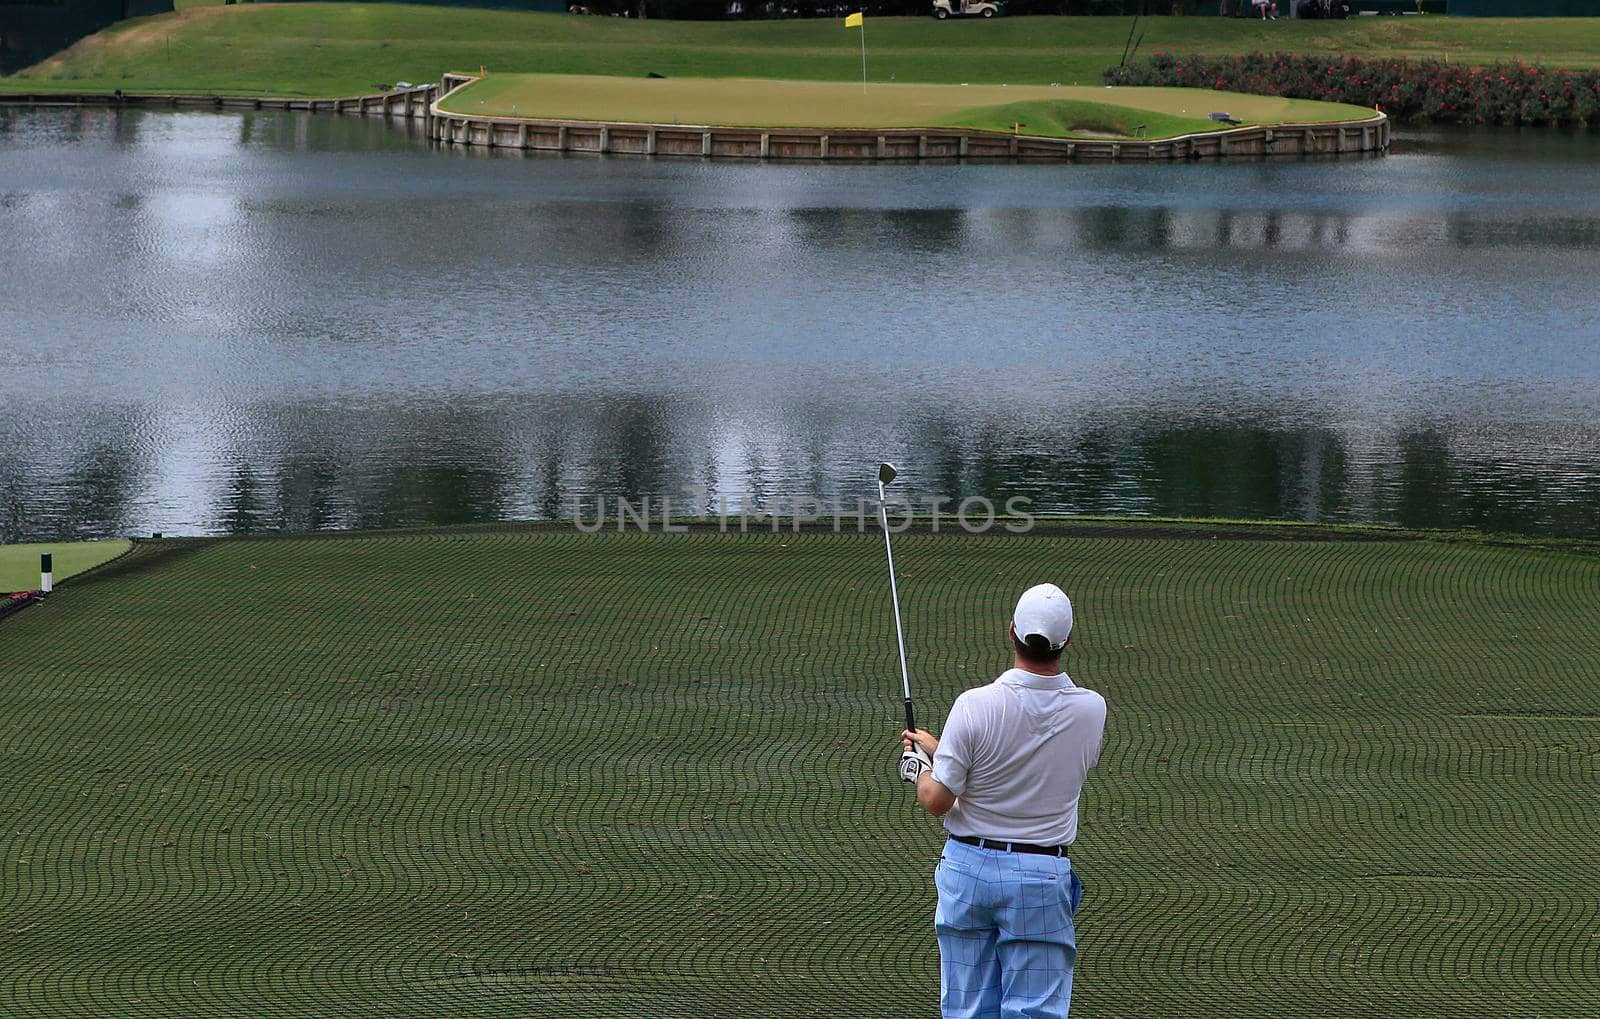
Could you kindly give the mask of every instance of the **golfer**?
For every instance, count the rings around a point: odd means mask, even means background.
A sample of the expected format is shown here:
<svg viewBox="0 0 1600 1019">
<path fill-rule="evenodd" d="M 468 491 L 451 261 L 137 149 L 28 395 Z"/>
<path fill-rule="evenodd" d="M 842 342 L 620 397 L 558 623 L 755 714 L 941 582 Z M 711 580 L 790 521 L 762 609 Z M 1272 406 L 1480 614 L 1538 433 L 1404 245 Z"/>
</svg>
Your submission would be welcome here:
<svg viewBox="0 0 1600 1019">
<path fill-rule="evenodd" d="M 938 896 L 935 924 L 941 960 L 941 1008 L 944 1019 L 1049 1019 L 1068 1015 L 1076 954 L 1074 920 L 1083 887 L 1066 854 L 1076 836 L 1079 795 L 1088 771 L 1099 760 L 1107 708 L 1100 694 L 1075 685 L 1059 666 L 1074 624 L 1071 601 L 1055 584 L 1042 584 L 1025 591 L 1016 605 L 1010 632 L 1015 664 L 991 684 L 966 691 L 954 702 L 940 739 L 921 729 L 903 731 L 902 777 L 914 782 L 919 803 L 944 821 L 949 837 L 934 875 Z"/>
</svg>

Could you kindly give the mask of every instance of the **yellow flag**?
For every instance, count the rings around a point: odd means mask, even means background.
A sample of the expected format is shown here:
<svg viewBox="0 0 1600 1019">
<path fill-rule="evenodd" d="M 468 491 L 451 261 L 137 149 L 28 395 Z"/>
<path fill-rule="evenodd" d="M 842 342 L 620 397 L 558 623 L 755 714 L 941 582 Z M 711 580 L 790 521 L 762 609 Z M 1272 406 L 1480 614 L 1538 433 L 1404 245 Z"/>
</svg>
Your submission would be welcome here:
<svg viewBox="0 0 1600 1019">
<path fill-rule="evenodd" d="M 848 28 L 855 27 L 864 27 L 864 13 L 858 12 L 847 16 L 844 21 L 844 27 Z"/>
</svg>

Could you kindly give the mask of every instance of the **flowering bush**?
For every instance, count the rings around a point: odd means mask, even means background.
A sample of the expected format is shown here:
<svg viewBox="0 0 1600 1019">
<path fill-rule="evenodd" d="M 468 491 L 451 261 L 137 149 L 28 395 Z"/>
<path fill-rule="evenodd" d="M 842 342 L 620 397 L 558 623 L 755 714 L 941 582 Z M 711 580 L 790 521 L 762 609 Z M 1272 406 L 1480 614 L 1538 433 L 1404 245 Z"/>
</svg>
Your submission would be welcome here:
<svg viewBox="0 0 1600 1019">
<path fill-rule="evenodd" d="M 1396 120 L 1483 124 L 1600 124 L 1600 71 L 1549 69 L 1517 63 L 1478 68 L 1431 61 L 1341 59 L 1308 55 L 1260 54 L 1232 57 L 1181 57 L 1158 52 L 1141 64 L 1109 68 L 1103 75 L 1106 84 L 1192 87 L 1330 101 L 1380 108 Z"/>
</svg>

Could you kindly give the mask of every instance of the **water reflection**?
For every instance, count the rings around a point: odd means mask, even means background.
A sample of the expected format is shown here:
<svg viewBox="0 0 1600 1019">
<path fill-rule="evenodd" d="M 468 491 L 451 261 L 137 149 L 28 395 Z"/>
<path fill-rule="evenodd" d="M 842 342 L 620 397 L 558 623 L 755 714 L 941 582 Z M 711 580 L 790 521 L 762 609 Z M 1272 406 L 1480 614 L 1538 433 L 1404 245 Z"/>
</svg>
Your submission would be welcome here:
<svg viewBox="0 0 1600 1019">
<path fill-rule="evenodd" d="M 776 421 L 727 419 L 716 407 L 658 396 L 594 401 L 571 395 L 558 401 L 490 400 L 470 409 L 406 407 L 357 414 L 334 406 L 259 406 L 240 411 L 233 434 L 171 419 L 150 430 L 124 414 L 86 421 L 74 436 L 57 432 L 42 441 L 12 433 L 0 465 L 6 538 L 130 533 L 150 528 L 235 533 L 566 516 L 592 495 L 670 496 L 678 506 L 715 507 L 719 496 L 758 511 L 790 512 L 797 497 L 858 497 L 879 449 L 914 467 L 906 473 L 916 498 L 1024 495 L 1037 509 L 1073 513 L 1286 518 L 1577 534 L 1600 534 L 1600 476 L 1589 454 L 1543 449 L 1539 439 L 1482 441 L 1424 426 L 1387 436 L 1247 423 L 1154 427 L 1138 420 L 1082 421 L 1065 431 L 1019 434 L 995 420 L 967 422 L 938 407 L 905 405 L 906 428 L 804 406 L 772 408 Z M 1571 465 L 1586 454 L 1586 471 Z"/>
<path fill-rule="evenodd" d="M 708 499 L 773 510 L 800 496 L 858 496 L 877 457 L 897 457 L 920 496 L 1027 495 L 1041 511 L 1357 520 L 1600 536 L 1600 313 L 1591 296 L 1600 240 L 1600 140 L 1564 135 L 1508 144 L 1503 133 L 1422 135 L 1385 160 L 1164 167 L 799 167 L 465 153 L 432 147 L 413 130 L 348 116 L 0 110 L 0 235 L 6 238 L 0 321 L 0 538 L 398 526 L 561 515 L 594 494 Z"/>
</svg>

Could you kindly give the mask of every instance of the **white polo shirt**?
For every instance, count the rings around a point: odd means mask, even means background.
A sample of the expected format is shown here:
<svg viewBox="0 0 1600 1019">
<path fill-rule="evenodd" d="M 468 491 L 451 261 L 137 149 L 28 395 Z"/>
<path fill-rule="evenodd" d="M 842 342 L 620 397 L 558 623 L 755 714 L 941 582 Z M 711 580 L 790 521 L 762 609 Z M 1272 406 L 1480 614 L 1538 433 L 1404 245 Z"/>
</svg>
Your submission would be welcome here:
<svg viewBox="0 0 1600 1019">
<path fill-rule="evenodd" d="M 943 820 L 949 833 L 1053 846 L 1072 843 L 1076 839 L 1079 796 L 1088 772 L 1098 760 L 1104 736 L 1107 703 L 1099 693 L 1076 686 L 1065 673 L 1050 677 L 1011 668 L 991 684 L 964 692 L 954 702 L 934 756 L 933 777 L 959 797 Z"/>
</svg>

